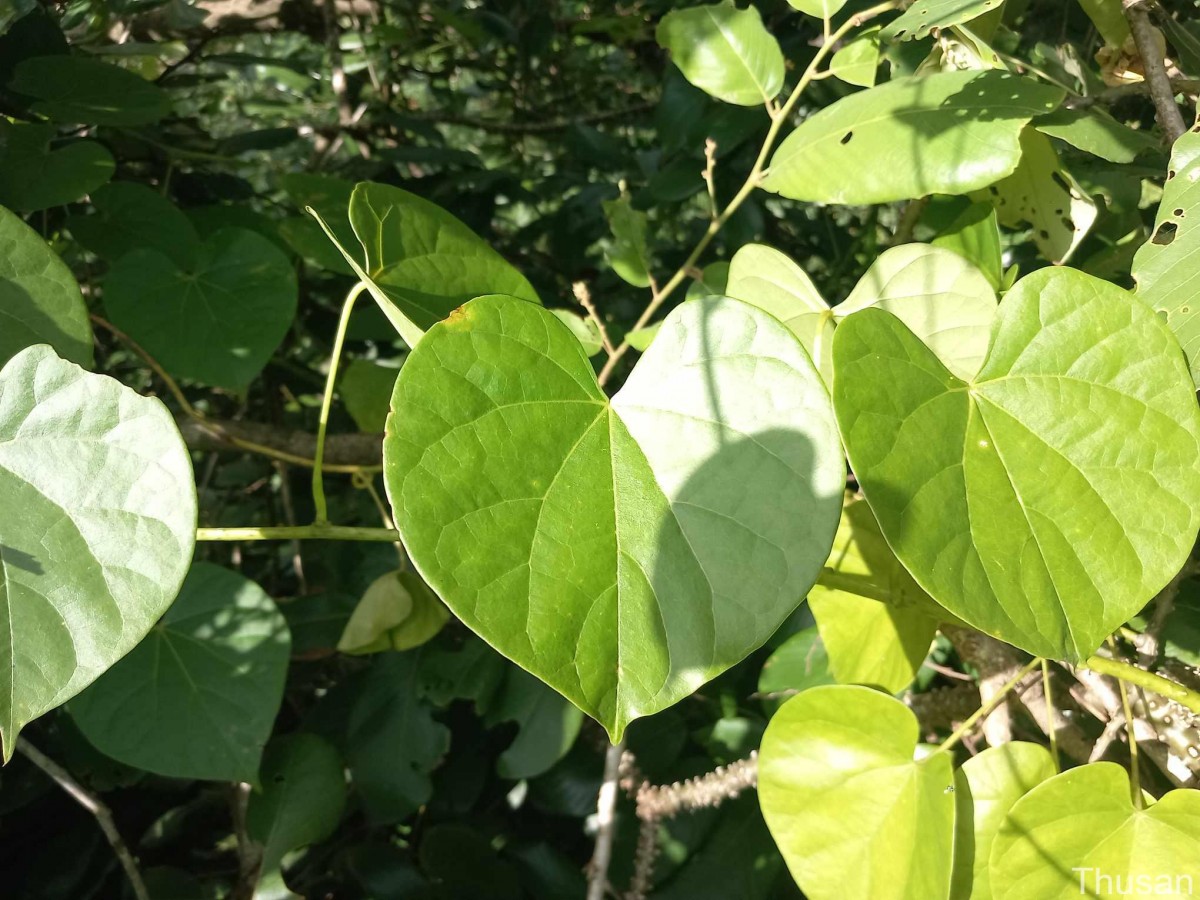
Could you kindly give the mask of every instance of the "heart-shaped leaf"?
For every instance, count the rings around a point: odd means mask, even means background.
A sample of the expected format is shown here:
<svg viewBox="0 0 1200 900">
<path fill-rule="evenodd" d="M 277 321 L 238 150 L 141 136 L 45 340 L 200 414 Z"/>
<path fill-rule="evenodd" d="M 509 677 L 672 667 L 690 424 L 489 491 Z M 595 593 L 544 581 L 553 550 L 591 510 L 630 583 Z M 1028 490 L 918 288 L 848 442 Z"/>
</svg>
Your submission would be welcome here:
<svg viewBox="0 0 1200 900">
<path fill-rule="evenodd" d="M 933 193 L 960 194 L 986 186 L 1012 173 L 1021 158 L 1020 133 L 1033 116 L 1052 111 L 1064 97 L 1061 89 L 999 71 L 968 70 L 897 79 L 841 99 L 808 118 L 777 148 L 762 187 L 794 200 L 848 204 L 873 204 L 926 196 Z"/>
<path fill-rule="evenodd" d="M 90 199 L 96 211 L 93 215 L 73 215 L 68 221 L 68 226 L 74 238 L 87 249 L 109 262 L 114 262 L 128 252 L 142 248 L 159 250 L 185 269 L 193 267 L 201 240 L 195 227 L 185 214 L 160 192 L 145 185 L 132 182 L 109 183 L 93 193 Z"/>
<path fill-rule="evenodd" d="M 877 686 L 892 694 L 909 687 L 927 655 L 937 629 L 939 608 L 920 588 L 892 555 L 866 502 L 851 499 L 845 506 L 833 548 L 819 581 L 810 591 L 808 601 L 829 659 L 829 667 L 839 683 Z"/>
<path fill-rule="evenodd" d="M 947 897 L 950 887 L 955 816 L 951 755 L 937 752 L 915 760 L 919 730 L 917 719 L 901 701 L 865 687 L 837 685 L 811 688 L 786 702 L 769 722 L 760 750 L 758 787 L 763 814 L 797 884 L 810 900 L 841 900 L 848 897 L 899 900 L 936 900 Z"/>
<path fill-rule="evenodd" d="M 1127 772 L 1117 764 L 1102 762 L 1076 768 L 1043 782 L 1014 804 L 993 842 L 989 866 L 992 897 L 996 900 L 1070 900 L 1081 897 L 1136 896 L 1189 897 L 1200 880 L 1200 791 L 1182 789 L 1172 791 L 1142 810 L 1134 809 Z"/>
<path fill-rule="evenodd" d="M 9 124 L 0 120 L 0 204 L 16 210 L 34 211 L 67 204 L 75 201 L 109 181 L 115 168 L 113 157 L 103 145 L 91 140 L 76 140 L 52 151 L 49 144 L 57 132 L 54 126 L 42 124 Z"/>
<path fill-rule="evenodd" d="M 230 570 L 207 563 L 194 564 L 178 597 L 161 621 L 137 647 L 70 703 L 71 714 L 83 734 L 99 751 L 125 764 L 170 777 L 257 782 L 261 755 L 278 713 L 288 668 L 290 639 L 286 622 L 270 597 L 255 583 Z"/>
<path fill-rule="evenodd" d="M 260 373 L 292 324 L 297 302 L 297 282 L 291 261 L 267 238 L 245 229 L 231 228 L 218 231 L 199 246 L 194 267 L 186 271 L 160 250 L 134 249 L 113 265 L 104 284 L 104 304 L 113 322 L 135 339 L 173 375 L 241 391 Z"/>
<path fill-rule="evenodd" d="M 989 748 L 967 760 L 955 774 L 956 826 L 954 870 L 951 900 L 991 900 L 989 861 L 994 840 L 1012 806 L 1032 789 L 1057 774 L 1054 759 L 1045 747 L 1027 742 L 1013 741 L 1003 745 Z"/>
<path fill-rule="evenodd" d="M 142 397 L 107 376 L 93 375 L 61 359 L 45 344 L 18 352 L 0 372 L 0 633 L 0 732 L 4 760 L 9 759 L 22 726 L 74 696 L 128 652 L 144 637 L 175 597 L 189 565 L 195 537 L 196 503 L 191 460 L 168 411 L 158 400 Z"/>
<path fill-rule="evenodd" d="M 79 288 L 70 270 L 38 234 L 13 213 L 0 206 L 0 243 L 5 249 L 0 258 L 0 366 L 21 350 L 36 343 L 48 343 L 65 359 L 90 367 L 93 360 L 92 335 L 86 306 Z"/>
<path fill-rule="evenodd" d="M 84 56 L 53 55 L 25 59 L 16 66 L 9 88 L 37 100 L 31 106 L 32 111 L 61 123 L 125 126 L 148 124 L 163 118 L 171 109 L 170 95 L 155 84 L 117 65 Z"/>
<path fill-rule="evenodd" d="M 1152 236 L 1135 254 L 1132 268 L 1138 289 L 1138 297 L 1164 315 L 1178 338 L 1189 361 L 1193 379 L 1200 386 L 1200 286 L 1194 280 L 1196 255 L 1200 250 L 1200 229 L 1192 225 L 1200 215 L 1200 133 L 1188 131 L 1175 144 Z"/>
<path fill-rule="evenodd" d="M 977 628 L 1037 655 L 1078 661 L 1090 654 L 1111 631 L 1136 612 L 1183 566 L 1200 526 L 1200 414 L 1178 343 L 1155 312 L 1121 289 L 1072 269 L 1042 269 L 1019 282 L 1000 305 L 986 362 L 972 382 L 960 381 L 896 318 L 876 309 L 856 313 L 839 326 L 834 343 L 834 402 L 848 456 L 888 542 L 915 579 L 940 605 Z"/>
<path fill-rule="evenodd" d="M 715 4 L 674 10 L 663 17 L 656 31 L 657 42 L 669 52 L 672 60 L 689 82 L 712 96 L 729 103 L 746 106 L 757 106 L 772 100 L 782 88 L 785 74 L 784 58 L 778 42 L 764 26 L 760 13 L 754 6 L 740 11 L 731 0 Z"/>
<path fill-rule="evenodd" d="M 428 333 L 400 370 L 385 442 L 385 478 L 398 525 L 415 566 L 456 615 L 505 655 L 541 678 L 602 723 L 616 740 L 633 719 L 668 707 L 757 648 L 801 601 L 827 556 L 841 505 L 844 473 L 825 389 L 801 345 L 777 320 L 753 307 L 724 297 L 685 302 L 668 316 L 654 343 L 611 403 L 597 384 L 591 364 L 571 332 L 542 307 L 515 298 L 494 296 L 474 300 Z"/>
</svg>

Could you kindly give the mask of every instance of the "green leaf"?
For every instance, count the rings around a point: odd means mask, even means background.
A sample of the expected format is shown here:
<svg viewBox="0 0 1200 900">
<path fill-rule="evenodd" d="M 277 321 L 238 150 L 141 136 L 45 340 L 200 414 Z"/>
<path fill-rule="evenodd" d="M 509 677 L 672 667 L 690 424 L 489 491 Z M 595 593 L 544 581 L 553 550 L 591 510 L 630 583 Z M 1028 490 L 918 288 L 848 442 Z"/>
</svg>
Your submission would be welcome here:
<svg viewBox="0 0 1200 900">
<path fill-rule="evenodd" d="M 1117 896 L 1116 885 L 1123 883 L 1122 895 L 1186 897 L 1200 878 L 1200 794 L 1193 790 L 1173 790 L 1141 811 L 1133 807 L 1128 774 L 1116 763 L 1102 762 L 1076 768 L 1043 782 L 1015 804 L 994 839 L 989 866 L 992 896 L 996 900 L 1063 900 L 1084 896 Z"/>
<path fill-rule="evenodd" d="M 809 900 L 840 900 L 847 897 L 887 897 L 893 900 L 930 900 L 947 897 L 950 885 L 955 810 L 951 756 L 936 752 L 916 761 L 919 726 L 914 714 L 898 700 L 865 687 L 838 685 L 812 688 L 788 701 L 772 718 L 763 738 L 759 761 L 759 794 L 764 816 L 796 882 Z"/>
<path fill-rule="evenodd" d="M 881 58 L 880 45 L 880 27 L 876 26 L 858 32 L 855 37 L 835 52 L 830 61 L 830 70 L 836 77 L 849 84 L 864 87 L 871 87 L 875 85 Z"/>
<path fill-rule="evenodd" d="M 772 100 L 782 88 L 785 74 L 784 58 L 777 40 L 768 32 L 756 7 L 738 10 L 731 0 L 725 2 L 670 11 L 659 23 L 656 33 L 657 42 L 670 53 L 671 59 L 690 83 L 716 98 L 735 105 L 756 106 Z"/>
<path fill-rule="evenodd" d="M 1057 774 L 1054 760 L 1049 751 L 1041 745 L 1016 741 L 990 748 L 967 760 L 955 774 L 956 817 L 954 870 L 951 900 L 990 900 L 989 859 L 995 837 L 1013 805 L 1032 789 Z"/>
<path fill-rule="evenodd" d="M 369 433 L 378 433 L 384 430 L 392 392 L 399 372 L 398 368 L 363 359 L 354 359 L 346 367 L 338 388 L 342 402 L 360 430 Z"/>
<path fill-rule="evenodd" d="M 626 334 L 626 339 L 630 346 L 640 352 L 644 352 L 648 349 L 661 328 L 662 323 L 659 322 L 631 331 Z"/>
<path fill-rule="evenodd" d="M 977 628 L 1039 656 L 1077 661 L 1089 655 L 1108 634 L 1138 610 L 1183 566 L 1200 525 L 1200 415 L 1177 343 L 1160 317 L 1123 290 L 1071 269 L 1042 269 L 1019 281 L 1000 306 L 986 363 L 970 384 L 955 378 L 899 320 L 876 309 L 849 316 L 834 336 L 834 402 L 850 461 L 891 548 L 920 585 L 942 606 Z"/>
<path fill-rule="evenodd" d="M 921 40 L 927 37 L 936 29 L 945 29 L 968 22 L 1000 6 L 1004 0 L 915 0 L 902 15 L 892 21 L 883 29 L 881 37 L 884 41 L 911 40 Z"/>
<path fill-rule="evenodd" d="M 348 211 L 355 184 L 349 180 L 307 173 L 291 173 L 280 178 L 281 185 L 297 208 L 302 211 L 310 207 L 316 210 L 333 232 L 341 246 L 358 250 L 357 241 L 349 222 Z M 296 253 L 313 265 L 339 274 L 354 275 L 354 270 L 322 232 L 320 225 L 309 216 L 305 215 L 285 220 L 280 227 L 281 234 Z M 364 260 L 358 252 L 359 262 Z"/>
<path fill-rule="evenodd" d="M 770 711 L 774 712 L 781 704 L 785 695 L 797 693 L 817 686 L 836 683 L 829 669 L 829 659 L 817 627 L 813 626 L 791 636 L 773 652 L 764 664 L 759 676 L 758 691 Z"/>
<path fill-rule="evenodd" d="M 433 203 L 402 190 L 382 184 L 362 183 L 355 188 L 348 212 L 353 229 L 366 253 L 366 280 L 382 310 L 392 318 L 389 309 L 397 309 L 418 328 L 426 330 L 467 301 L 488 294 L 506 294 L 540 305 L 539 297 L 526 279 L 463 223 Z M 401 333 L 411 347 L 414 343 Z"/>
<path fill-rule="evenodd" d="M 838 12 L 845 4 L 846 0 L 788 0 L 789 5 L 801 12 L 819 18 L 828 19 Z"/>
<path fill-rule="evenodd" d="M 590 317 L 586 318 L 570 310 L 562 309 L 552 309 L 548 310 L 565 325 L 579 341 L 586 355 L 590 357 L 595 356 L 604 349 L 603 341 L 599 328 Z"/>
<path fill-rule="evenodd" d="M 361 655 L 393 650 L 401 651 L 414 648 L 428 642 L 442 629 L 449 617 L 447 610 L 420 578 L 411 572 L 394 571 L 381 576 L 368 587 L 346 625 L 336 648 L 342 653 Z"/>
<path fill-rule="evenodd" d="M 1122 0 L 1079 0 L 1080 5 L 1096 27 L 1097 30 L 1110 47 L 1121 47 L 1130 35 L 1129 25 L 1123 11 Z"/>
<path fill-rule="evenodd" d="M 839 683 L 874 686 L 894 694 L 909 686 L 926 658 L 936 633 L 938 608 L 905 571 L 889 549 L 866 502 L 850 500 L 845 507 L 831 553 L 819 582 L 809 592 L 808 602 L 819 629 L 831 672 Z"/>
<path fill-rule="evenodd" d="M 708 296 L 725 296 L 730 270 L 730 262 L 718 261 L 708 265 L 700 273 L 700 277 L 692 282 L 688 287 L 686 294 L 686 300 L 693 300 Z M 635 349 L 644 350 L 644 347 Z"/>
<path fill-rule="evenodd" d="M 334 832 L 342 815 L 346 790 L 342 761 L 333 746 L 315 734 L 297 733 L 274 739 L 264 754 L 261 777 L 262 791 L 251 795 L 246 815 L 247 830 L 250 836 L 263 845 L 263 873 L 271 873 L 278 869 L 284 855 L 291 851 L 323 840 Z"/>
<path fill-rule="evenodd" d="M 12 212 L 0 206 L 0 245 L 6 249 L 0 257 L 0 365 L 4 364 L 20 350 L 37 343 L 48 343 L 64 358 L 87 367 L 93 363 L 92 335 L 87 309 L 78 285 L 69 269 L 39 235 Z"/>
<path fill-rule="evenodd" d="M 30 107 L 33 111 L 54 121 L 69 124 L 124 126 L 144 125 L 158 121 L 171 111 L 171 96 L 156 85 L 117 65 L 81 56 L 52 55 L 26 59 L 17 64 L 8 88 L 35 99 Z"/>
<path fill-rule="evenodd" d="M 1200 134 L 1189 132 L 1180 137 L 1174 146 L 1169 170 L 1151 239 L 1139 249 L 1133 260 L 1132 272 L 1137 284 L 1137 296 L 1166 319 L 1179 341 L 1189 362 L 1195 383 L 1200 386 L 1200 286 L 1195 280 L 1196 253 L 1200 247 L 1200 230 L 1192 226 L 1200 212 Z"/>
<path fill-rule="evenodd" d="M 35 124 L 9 124 L 0 119 L 0 203 L 14 210 L 35 211 L 71 203 L 109 181 L 115 168 L 113 157 L 103 145 L 91 140 L 75 140 L 51 152 L 50 143 L 57 133 L 53 125 Z"/>
<path fill-rule="evenodd" d="M 495 704 L 489 710 L 485 723 L 489 727 L 508 721 L 516 722 L 519 728 L 515 739 L 497 759 L 497 775 L 510 779 L 527 779 L 541 775 L 568 753 L 578 736 L 583 720 L 582 712 L 533 676 L 515 667 L 508 667 L 507 677 Z"/>
<path fill-rule="evenodd" d="M 109 262 L 114 262 L 126 253 L 139 249 L 152 249 L 162 252 L 184 270 L 194 266 L 200 245 L 200 237 L 188 217 L 161 193 L 141 184 L 130 182 L 109 183 L 93 193 L 90 198 L 96 211 L 92 216 L 74 215 L 68 221 L 68 227 L 77 241 L 87 249 Z"/>
<path fill-rule="evenodd" d="M 114 263 L 104 284 L 103 303 L 112 321 L 138 342 L 173 375 L 235 390 L 243 390 L 261 372 L 288 331 L 296 312 L 297 284 L 292 262 L 270 241 L 257 233 L 237 228 L 220 230 L 199 246 L 195 268 L 185 270 L 159 250 L 138 248 Z"/>
<path fill-rule="evenodd" d="M 677 306 L 617 396 L 608 402 L 583 351 L 566 327 L 541 307 L 508 297 L 485 297 L 466 304 L 454 317 L 432 328 L 401 370 L 385 445 L 385 479 L 398 526 L 415 566 L 460 619 L 505 655 L 552 686 L 619 737 L 630 720 L 668 707 L 760 646 L 799 602 L 827 556 L 841 503 L 844 473 L 824 386 L 797 340 L 771 316 L 735 300 L 711 297 Z"/>
<path fill-rule="evenodd" d="M 1021 158 L 1019 134 L 1032 117 L 1054 110 L 1065 94 L 1061 89 L 999 71 L 959 71 L 899 79 L 843 98 L 807 118 L 776 150 L 762 187 L 794 200 L 847 204 L 874 204 L 920 197 L 935 193 L 958 194 L 984 187 L 1012 173 Z"/>
<path fill-rule="evenodd" d="M 751 244 L 739 249 L 731 262 L 726 292 L 729 296 L 759 307 L 781 321 L 800 341 L 817 367 L 827 385 L 832 381 L 832 339 L 834 327 L 834 315 L 808 276 L 791 258 L 779 251 L 765 245 Z"/>
<path fill-rule="evenodd" d="M 10 758 L 21 727 L 71 698 L 135 647 L 175 598 L 191 560 L 197 505 L 190 458 L 169 412 L 158 400 L 142 397 L 107 376 L 93 375 L 61 359 L 45 344 L 18 352 L 0 371 L 0 625 L 5 637 L 0 646 L 0 734 L 4 761 Z"/>
<path fill-rule="evenodd" d="M 649 267 L 646 235 L 647 223 L 645 214 L 633 208 L 628 198 L 624 196 L 615 200 L 603 201 L 602 207 L 614 239 L 607 253 L 608 261 L 618 276 L 631 285 L 642 288 L 649 287 L 651 282 Z"/>
<path fill-rule="evenodd" d="M 1013 227 L 1025 222 L 1032 226 L 1034 240 L 1042 256 L 1057 265 L 1069 259 L 1095 223 L 1098 213 L 1095 201 L 1082 189 L 1062 166 L 1050 139 L 1033 129 L 1026 129 L 1021 136 L 1022 157 L 1019 166 L 1012 175 L 987 189 L 1002 224 Z"/>
<path fill-rule="evenodd" d="M 129 765 L 168 777 L 257 782 L 261 757 L 281 704 L 289 660 L 290 638 L 285 620 L 269 596 L 256 583 L 220 566 L 199 562 L 193 566 L 177 599 L 148 637 L 69 704 L 71 714 L 84 735 L 100 752 Z"/>
<path fill-rule="evenodd" d="M 998 219 L 994 207 L 989 203 L 970 203 L 952 222 L 944 227 L 931 241 L 932 245 L 952 251 L 973 263 L 985 276 L 994 289 L 1000 286 L 1003 273 L 1003 260 Z"/>
<path fill-rule="evenodd" d="M 1064 108 L 1035 120 L 1033 125 L 1036 130 L 1051 137 L 1057 138 L 1078 149 L 1112 162 L 1124 164 L 1131 163 L 1141 152 L 1158 148 L 1159 140 L 1149 132 L 1135 130 L 1119 122 L 1103 109 L 1092 107 L 1080 109 Z"/>
<path fill-rule="evenodd" d="M 840 323 L 856 312 L 873 306 L 892 313 L 923 341 L 956 376 L 968 379 L 977 372 L 987 351 L 989 332 L 997 310 L 995 290 L 980 270 L 953 251 L 922 244 L 907 244 L 886 249 L 874 262 L 844 302 L 833 310 Z"/>
</svg>

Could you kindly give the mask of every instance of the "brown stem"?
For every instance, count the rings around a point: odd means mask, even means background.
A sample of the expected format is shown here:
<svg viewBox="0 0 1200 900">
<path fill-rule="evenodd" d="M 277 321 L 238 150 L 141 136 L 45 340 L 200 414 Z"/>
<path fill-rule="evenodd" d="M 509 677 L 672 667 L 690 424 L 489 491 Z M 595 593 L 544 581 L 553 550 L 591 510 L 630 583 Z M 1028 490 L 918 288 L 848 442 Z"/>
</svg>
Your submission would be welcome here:
<svg viewBox="0 0 1200 900">
<path fill-rule="evenodd" d="M 594 851 L 590 866 L 587 900 L 603 900 L 608 886 L 608 873 L 615 836 L 615 818 L 620 766 L 624 750 L 624 741 L 608 746 L 605 759 L 604 775 L 597 802 L 597 832 Z"/>
<path fill-rule="evenodd" d="M 261 452 L 261 448 L 271 451 L 271 455 L 284 461 L 311 468 L 316 446 L 316 436 L 306 431 L 276 427 L 265 423 L 219 419 L 196 420 L 180 417 L 176 423 L 188 447 L 197 451 Z M 378 468 L 382 463 L 382 433 L 348 433 L 328 436 L 326 443 L 324 471 L 350 473 L 363 469 Z"/>
<path fill-rule="evenodd" d="M 110 810 L 100 799 L 82 786 L 62 767 L 42 753 L 22 738 L 17 741 L 17 749 L 94 817 L 116 855 L 130 882 L 137 900 L 150 900 L 150 896 L 133 856 L 116 826 Z"/>
<path fill-rule="evenodd" d="M 1166 69 L 1156 30 L 1150 21 L 1147 9 L 1148 0 L 1122 0 L 1123 10 L 1142 61 L 1144 75 L 1156 110 L 1156 119 L 1171 144 L 1187 131 L 1187 126 L 1174 98 L 1174 91 Z"/>
</svg>

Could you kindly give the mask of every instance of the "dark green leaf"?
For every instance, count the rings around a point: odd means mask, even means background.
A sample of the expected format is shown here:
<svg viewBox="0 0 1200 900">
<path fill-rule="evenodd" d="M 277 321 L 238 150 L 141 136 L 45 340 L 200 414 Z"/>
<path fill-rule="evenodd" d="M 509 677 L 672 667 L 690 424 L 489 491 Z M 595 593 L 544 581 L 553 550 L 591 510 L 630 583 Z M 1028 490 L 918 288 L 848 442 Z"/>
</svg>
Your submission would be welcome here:
<svg viewBox="0 0 1200 900">
<path fill-rule="evenodd" d="M 18 64 L 8 87 L 36 99 L 31 110 L 54 121 L 70 124 L 90 124 L 120 126 L 142 125 L 158 121 L 171 111 L 171 97 L 156 85 L 117 65 L 86 57 L 54 55 L 27 59 Z"/>
</svg>

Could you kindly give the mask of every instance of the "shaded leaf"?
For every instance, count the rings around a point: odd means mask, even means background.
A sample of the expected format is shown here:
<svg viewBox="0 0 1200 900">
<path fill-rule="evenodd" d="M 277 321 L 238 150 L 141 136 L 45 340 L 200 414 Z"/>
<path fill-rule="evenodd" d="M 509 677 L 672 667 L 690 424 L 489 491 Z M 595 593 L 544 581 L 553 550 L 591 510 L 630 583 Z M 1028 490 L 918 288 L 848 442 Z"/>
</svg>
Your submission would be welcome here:
<svg viewBox="0 0 1200 900">
<path fill-rule="evenodd" d="M 1003 274 L 1003 261 L 998 219 L 995 210 L 990 203 L 979 202 L 970 204 L 932 239 L 931 244 L 954 252 L 973 263 L 984 275 L 993 288 L 999 288 Z"/>
<path fill-rule="evenodd" d="M 598 355 L 604 349 L 603 342 L 598 326 L 594 323 L 590 317 L 584 317 L 572 311 L 563 309 L 553 309 L 548 310 L 565 325 L 579 341 L 586 355 L 590 357 Z"/>
<path fill-rule="evenodd" d="M 636 287 L 649 287 L 651 282 L 649 268 L 646 235 L 646 214 L 634 209 L 626 196 L 615 200 L 603 201 L 602 207 L 613 236 L 613 242 L 607 254 L 608 261 L 620 278 Z"/>
<path fill-rule="evenodd" d="M 143 125 L 158 121 L 171 111 L 171 96 L 155 84 L 117 65 L 81 56 L 52 55 L 25 59 L 16 66 L 9 88 L 36 99 L 31 108 L 34 112 L 60 123 L 123 126 Z"/>
<path fill-rule="evenodd" d="M 497 772 L 502 778 L 523 779 L 535 777 L 547 771 L 569 751 L 580 731 L 584 715 L 577 708 L 532 675 L 516 667 L 509 667 L 503 688 L 485 718 L 485 724 L 491 726 L 508 721 L 516 722 L 519 729 L 515 739 L 497 760 Z"/>
<path fill-rule="evenodd" d="M 16 210 L 34 211 L 67 204 L 75 201 L 109 181 L 115 168 L 113 157 L 103 145 L 91 140 L 75 140 L 51 151 L 50 144 L 56 133 L 54 126 L 39 124 L 10 124 L 0 120 L 0 204 Z"/>
<path fill-rule="evenodd" d="M 770 711 L 774 712 L 791 693 L 798 693 L 813 687 L 835 683 L 835 679 L 829 668 L 829 659 L 817 627 L 812 626 L 791 636 L 773 652 L 764 664 L 759 676 L 758 693 L 764 695 L 764 701 Z"/>
<path fill-rule="evenodd" d="M 383 431 L 395 382 L 399 372 L 398 368 L 363 359 L 354 359 L 347 366 L 339 384 L 339 394 L 347 410 L 361 431 L 375 433 Z"/>
<path fill-rule="evenodd" d="M 131 182 L 109 183 L 93 193 L 90 200 L 96 211 L 93 215 L 74 215 L 68 221 L 68 227 L 77 241 L 87 249 L 109 262 L 114 262 L 126 253 L 139 249 L 154 249 L 171 258 L 183 269 L 194 266 L 201 239 L 189 218 L 161 193 L 147 186 Z"/>
<path fill-rule="evenodd" d="M 1037 131 L 1049 136 L 1057 138 L 1076 148 L 1115 163 L 1131 163 L 1140 153 L 1159 147 L 1159 140 L 1149 132 L 1135 130 L 1119 122 L 1103 109 L 1093 107 L 1080 109 L 1061 109 L 1035 120 L 1033 124 Z"/>
</svg>

